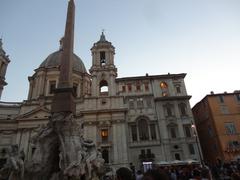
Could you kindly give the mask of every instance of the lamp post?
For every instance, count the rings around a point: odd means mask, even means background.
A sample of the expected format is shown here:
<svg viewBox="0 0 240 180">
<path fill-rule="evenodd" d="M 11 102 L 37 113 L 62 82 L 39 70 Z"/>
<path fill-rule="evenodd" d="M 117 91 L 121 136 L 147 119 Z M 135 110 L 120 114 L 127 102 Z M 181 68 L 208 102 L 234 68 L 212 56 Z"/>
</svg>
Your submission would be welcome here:
<svg viewBox="0 0 240 180">
<path fill-rule="evenodd" d="M 193 135 L 194 135 L 197 146 L 198 151 L 201 165 L 204 166 L 204 163 L 201 151 L 200 150 L 198 138 L 198 136 L 197 132 L 196 127 L 193 123 L 193 121 L 191 127 L 193 131 Z"/>
</svg>

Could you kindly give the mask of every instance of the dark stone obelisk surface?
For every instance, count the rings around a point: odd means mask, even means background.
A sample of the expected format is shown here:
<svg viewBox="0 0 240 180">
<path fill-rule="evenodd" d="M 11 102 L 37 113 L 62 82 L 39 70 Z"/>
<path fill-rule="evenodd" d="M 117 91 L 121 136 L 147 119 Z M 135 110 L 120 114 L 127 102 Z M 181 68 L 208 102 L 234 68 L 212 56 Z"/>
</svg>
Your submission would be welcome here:
<svg viewBox="0 0 240 180">
<path fill-rule="evenodd" d="M 73 0 L 70 0 L 68 4 L 67 18 L 66 22 L 64 38 L 63 39 L 63 43 L 61 57 L 60 73 L 58 86 L 55 91 L 51 110 L 52 110 L 53 113 L 60 112 L 71 112 L 75 115 L 75 108 L 72 78 L 73 57 L 74 37 L 74 29 L 75 9 L 75 5 Z"/>
</svg>

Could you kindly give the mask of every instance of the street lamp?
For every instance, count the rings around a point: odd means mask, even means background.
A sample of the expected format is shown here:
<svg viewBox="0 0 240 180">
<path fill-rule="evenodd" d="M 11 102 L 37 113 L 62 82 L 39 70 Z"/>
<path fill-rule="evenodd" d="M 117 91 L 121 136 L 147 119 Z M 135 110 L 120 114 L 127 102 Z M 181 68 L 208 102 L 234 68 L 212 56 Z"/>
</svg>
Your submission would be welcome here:
<svg viewBox="0 0 240 180">
<path fill-rule="evenodd" d="M 197 146 L 198 151 L 201 165 L 204 166 L 204 163 L 202 155 L 200 149 L 199 145 L 198 136 L 197 132 L 196 127 L 193 123 L 193 121 L 191 127 L 193 131 L 193 135 L 194 135 Z"/>
</svg>

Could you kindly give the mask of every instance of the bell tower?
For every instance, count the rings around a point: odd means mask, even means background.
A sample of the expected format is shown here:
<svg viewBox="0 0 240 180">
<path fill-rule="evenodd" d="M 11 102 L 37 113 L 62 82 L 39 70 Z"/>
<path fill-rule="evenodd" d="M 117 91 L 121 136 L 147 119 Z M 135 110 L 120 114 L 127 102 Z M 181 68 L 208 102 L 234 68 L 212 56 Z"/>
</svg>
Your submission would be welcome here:
<svg viewBox="0 0 240 180">
<path fill-rule="evenodd" d="M 1 97 L 4 86 L 8 85 L 7 84 L 5 80 L 5 77 L 8 64 L 10 61 L 9 57 L 8 57 L 2 47 L 3 43 L 2 44 L 2 39 L 0 39 L 0 100 L 1 98 Z"/>
<path fill-rule="evenodd" d="M 117 69 L 114 64 L 114 59 L 115 49 L 111 42 L 107 41 L 105 37 L 104 32 L 103 31 L 101 35 L 99 41 L 95 43 L 91 49 L 92 55 L 92 68 L 91 66 L 90 71 L 92 78 L 92 90 L 91 92 L 92 96 L 115 96 L 116 94 L 116 85 L 115 80 L 117 76 Z"/>
</svg>

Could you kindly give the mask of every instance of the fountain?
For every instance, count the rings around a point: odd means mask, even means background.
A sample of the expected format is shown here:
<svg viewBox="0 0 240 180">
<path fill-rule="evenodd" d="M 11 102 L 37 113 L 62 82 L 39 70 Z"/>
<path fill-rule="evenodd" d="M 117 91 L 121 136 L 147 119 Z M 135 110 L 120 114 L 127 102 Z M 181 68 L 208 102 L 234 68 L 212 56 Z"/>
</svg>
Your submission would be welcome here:
<svg viewBox="0 0 240 180">
<path fill-rule="evenodd" d="M 33 154 L 32 159 L 28 161 L 24 161 L 24 153 L 19 150 L 17 145 L 14 145 L 9 149 L 7 162 L 4 167 L 0 170 L 0 179 L 8 176 L 8 180 L 98 180 L 103 172 L 103 167 L 104 161 L 102 158 L 101 153 L 97 148 L 93 141 L 83 138 L 82 122 L 79 122 L 74 118 L 76 110 L 74 99 L 75 99 L 72 83 L 72 62 L 74 38 L 74 25 L 75 9 L 74 0 L 70 0 L 68 4 L 67 21 L 66 20 L 65 34 L 63 39 L 59 82 L 58 86 L 55 91 L 51 109 L 51 116 L 47 125 L 40 128 L 36 136 L 32 140 L 32 142 L 36 148 Z"/>
</svg>

